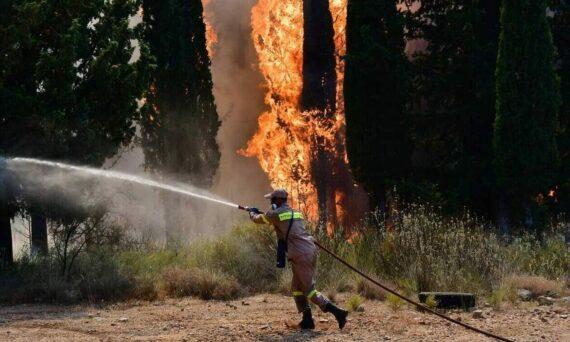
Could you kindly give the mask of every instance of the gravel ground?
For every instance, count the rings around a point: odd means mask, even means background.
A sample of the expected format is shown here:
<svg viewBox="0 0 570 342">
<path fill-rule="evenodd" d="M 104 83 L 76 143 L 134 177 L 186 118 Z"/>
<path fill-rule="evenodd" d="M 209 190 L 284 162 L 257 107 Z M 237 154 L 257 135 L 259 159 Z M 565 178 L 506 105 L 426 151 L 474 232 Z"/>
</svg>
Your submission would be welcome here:
<svg viewBox="0 0 570 342">
<path fill-rule="evenodd" d="M 229 302 L 205 301 L 189 298 L 150 302 L 133 302 L 110 305 L 70 306 L 40 305 L 24 305 L 0 307 L 0 341 L 122 341 L 126 340 L 149 341 L 231 341 L 246 340 L 269 341 L 439 341 L 486 341 L 491 340 L 428 314 L 424 314 L 410 308 L 403 308 L 396 312 L 391 309 L 383 302 L 367 301 L 363 304 L 364 311 L 351 313 L 347 327 L 340 332 L 333 317 L 327 314 L 315 313 L 317 327 L 312 333 L 296 330 L 293 325 L 300 319 L 295 311 L 292 299 L 281 295 L 266 294 Z M 474 318 L 470 312 L 450 312 L 454 319 L 460 317 L 462 321 L 518 341 L 570 341 L 570 308 L 557 303 L 552 307 L 538 306 L 534 303 L 525 303 L 521 306 L 494 311 L 489 308 L 482 309 L 484 318 Z M 339 295 L 338 301 L 342 306 L 348 295 Z"/>
</svg>

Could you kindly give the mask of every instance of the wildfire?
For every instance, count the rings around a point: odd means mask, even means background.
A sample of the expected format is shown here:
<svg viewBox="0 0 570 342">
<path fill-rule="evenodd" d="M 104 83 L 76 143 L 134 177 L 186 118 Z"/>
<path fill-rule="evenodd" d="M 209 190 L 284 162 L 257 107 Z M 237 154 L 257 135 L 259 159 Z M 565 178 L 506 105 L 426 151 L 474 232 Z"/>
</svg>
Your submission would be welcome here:
<svg viewBox="0 0 570 342">
<path fill-rule="evenodd" d="M 330 9 L 334 23 L 338 81 L 337 88 L 337 111 L 332 118 L 314 119 L 319 116 L 311 112 L 301 112 L 298 106 L 302 88 L 303 24 L 302 0 L 260 0 L 252 10 L 252 36 L 259 63 L 259 68 L 265 80 L 266 93 L 265 102 L 270 109 L 260 115 L 258 122 L 259 126 L 257 131 L 241 154 L 251 157 L 257 157 L 262 168 L 267 173 L 273 187 L 284 187 L 290 190 L 296 206 L 300 207 L 312 220 L 317 218 L 317 195 L 311 172 L 311 158 L 316 142 L 321 141 L 320 145 L 342 162 L 347 162 L 344 146 L 344 120 L 342 92 L 344 65 L 341 58 L 345 50 L 344 32 L 346 24 L 346 0 L 330 0 Z M 337 203 L 343 199 L 345 195 L 337 193 L 334 197 Z M 331 169 L 330 177 L 335 177 Z"/>
<path fill-rule="evenodd" d="M 208 6 L 208 4 L 213 0 L 202 0 L 203 10 L 203 15 L 204 21 L 206 28 L 206 42 L 208 54 L 211 59 L 215 53 L 215 47 L 218 42 L 218 37 L 215 31 L 212 26 L 212 13 Z"/>
</svg>

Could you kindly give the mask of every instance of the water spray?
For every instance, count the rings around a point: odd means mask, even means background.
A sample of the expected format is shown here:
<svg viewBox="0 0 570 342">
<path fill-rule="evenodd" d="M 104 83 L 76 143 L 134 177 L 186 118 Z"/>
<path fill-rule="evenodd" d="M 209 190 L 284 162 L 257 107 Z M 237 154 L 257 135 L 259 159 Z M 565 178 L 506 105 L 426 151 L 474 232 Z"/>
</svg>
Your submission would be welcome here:
<svg viewBox="0 0 570 342">
<path fill-rule="evenodd" d="M 254 207 L 244 206 L 191 191 L 181 186 L 158 182 L 147 178 L 120 172 L 73 165 L 30 158 L 15 158 L 6 160 L 0 156 L 0 173 L 13 163 L 18 164 L 31 164 L 48 166 L 65 170 L 81 172 L 86 174 L 118 180 L 123 180 L 159 189 L 165 190 L 235 208 L 257 214 L 264 214 L 264 212 Z M 415 306 L 422 311 L 431 313 L 443 319 L 461 326 L 467 329 L 498 340 L 505 341 L 513 341 L 509 339 L 475 327 L 452 318 L 417 302 L 384 285 L 358 269 L 337 255 L 315 239 L 315 245 L 344 265 L 362 277 L 390 293 Z"/>
<path fill-rule="evenodd" d="M 160 182 L 144 177 L 116 171 L 105 170 L 82 166 L 77 166 L 59 162 L 55 162 L 31 158 L 22 158 L 4 159 L 0 156 L 0 172 L 4 162 L 5 167 L 9 167 L 13 164 L 26 164 L 39 165 L 87 174 L 89 175 L 125 181 L 154 188 L 168 191 L 219 204 L 236 208 L 238 205 L 228 201 L 220 199 L 190 190 L 184 186 L 177 185 Z"/>
</svg>

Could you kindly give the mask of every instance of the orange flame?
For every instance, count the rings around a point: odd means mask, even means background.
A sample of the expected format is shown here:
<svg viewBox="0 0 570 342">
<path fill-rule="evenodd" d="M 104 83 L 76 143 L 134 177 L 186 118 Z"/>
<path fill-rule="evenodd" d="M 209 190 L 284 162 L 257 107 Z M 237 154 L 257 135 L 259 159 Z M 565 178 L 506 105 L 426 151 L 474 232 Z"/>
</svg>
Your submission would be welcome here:
<svg viewBox="0 0 570 342">
<path fill-rule="evenodd" d="M 208 6 L 211 0 L 202 0 L 203 10 L 203 18 L 206 28 L 206 42 L 208 54 L 211 59 L 215 53 L 215 48 L 218 42 L 218 37 L 215 31 L 212 26 L 212 17 L 213 13 Z"/>
<path fill-rule="evenodd" d="M 302 0 L 260 0 L 252 10 L 252 36 L 259 61 L 259 68 L 265 80 L 266 93 L 265 102 L 269 109 L 260 115 L 258 122 L 258 130 L 248 143 L 247 147 L 238 152 L 245 156 L 257 157 L 263 170 L 267 173 L 272 185 L 276 187 L 284 187 L 290 190 L 295 205 L 305 211 L 311 220 L 317 217 L 317 200 L 316 191 L 311 175 L 311 158 L 316 141 L 321 141 L 321 146 L 343 162 L 347 162 L 344 146 L 344 120 L 342 92 L 344 65 L 341 58 L 345 50 L 344 32 L 346 24 L 346 0 L 330 0 L 330 9 L 334 23 L 338 81 L 337 90 L 337 113 L 331 118 L 315 119 L 320 116 L 310 112 L 301 112 L 298 107 L 302 87 L 303 31 Z M 336 194 L 337 199 L 343 196 Z"/>
</svg>

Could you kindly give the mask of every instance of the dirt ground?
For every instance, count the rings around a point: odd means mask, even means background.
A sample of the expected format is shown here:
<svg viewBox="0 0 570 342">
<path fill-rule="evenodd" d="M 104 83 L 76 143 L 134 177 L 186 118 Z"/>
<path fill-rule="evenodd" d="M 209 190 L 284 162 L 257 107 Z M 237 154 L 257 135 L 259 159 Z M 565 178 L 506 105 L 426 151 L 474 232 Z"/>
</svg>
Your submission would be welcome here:
<svg viewBox="0 0 570 342">
<path fill-rule="evenodd" d="M 489 339 L 428 314 L 424 314 L 410 308 L 403 308 L 395 312 L 383 302 L 367 301 L 363 304 L 364 311 L 350 313 L 348 325 L 340 332 L 333 317 L 319 312 L 315 316 L 317 327 L 313 332 L 302 332 L 291 327 L 298 319 L 292 299 L 281 295 L 266 294 L 229 302 L 206 301 L 190 298 L 174 299 L 152 302 L 134 302 L 109 305 L 73 306 L 38 305 L 24 305 L 0 307 L 0 341 L 122 341 L 126 340 L 149 341 L 230 341 L 247 340 L 270 341 L 450 341 L 485 341 Z M 522 306 L 495 311 L 483 308 L 483 318 L 474 318 L 470 312 L 450 312 L 453 318 L 461 317 L 462 321 L 518 341 L 570 341 L 570 322 L 568 306 L 539 307 L 534 304 L 526 303 Z M 347 294 L 336 299 L 341 304 L 345 302 Z"/>
</svg>

